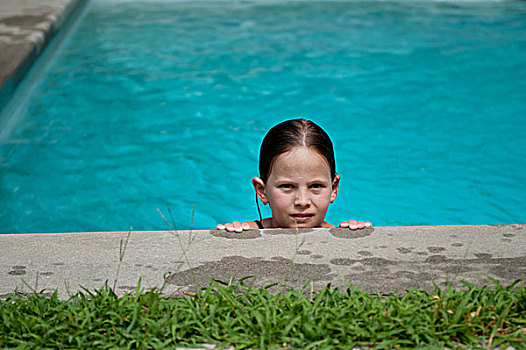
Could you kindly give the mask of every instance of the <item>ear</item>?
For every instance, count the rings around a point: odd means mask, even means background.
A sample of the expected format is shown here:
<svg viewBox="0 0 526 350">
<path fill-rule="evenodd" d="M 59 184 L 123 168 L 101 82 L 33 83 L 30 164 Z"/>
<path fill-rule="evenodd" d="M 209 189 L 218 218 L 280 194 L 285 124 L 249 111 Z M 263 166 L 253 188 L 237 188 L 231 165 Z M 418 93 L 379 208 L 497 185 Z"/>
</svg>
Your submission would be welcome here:
<svg viewBox="0 0 526 350">
<path fill-rule="evenodd" d="M 337 173 L 332 183 L 332 190 L 330 199 L 330 203 L 333 203 L 337 196 L 338 191 L 339 189 L 340 175 L 338 174 Z"/>
<path fill-rule="evenodd" d="M 265 184 L 262 180 L 262 179 L 258 177 L 254 177 L 252 180 L 252 183 L 258 197 L 262 202 L 265 206 L 269 202 L 266 194 L 266 188 Z"/>
</svg>

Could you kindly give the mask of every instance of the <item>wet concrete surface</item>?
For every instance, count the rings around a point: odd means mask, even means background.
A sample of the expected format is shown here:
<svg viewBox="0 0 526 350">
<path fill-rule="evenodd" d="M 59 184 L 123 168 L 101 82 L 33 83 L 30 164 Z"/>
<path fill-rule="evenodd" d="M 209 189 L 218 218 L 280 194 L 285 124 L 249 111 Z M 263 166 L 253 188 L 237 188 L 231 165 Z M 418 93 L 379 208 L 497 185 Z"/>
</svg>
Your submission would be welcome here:
<svg viewBox="0 0 526 350">
<path fill-rule="evenodd" d="M 134 291 L 140 278 L 143 288 L 162 288 L 168 295 L 180 295 L 209 284 L 212 278 L 227 282 L 250 276 L 245 282 L 257 286 L 275 284 L 274 289 L 284 285 L 300 289 L 305 286 L 319 290 L 329 283 L 333 286 L 346 288 L 349 283 L 366 291 L 392 292 L 395 286 L 400 293 L 410 288 L 432 290 L 435 284 L 442 287 L 449 283 L 458 288 L 462 287 L 461 280 L 478 285 L 492 285 L 488 276 L 507 286 L 517 279 L 526 278 L 526 225 L 504 225 L 500 226 L 453 226 L 381 227 L 359 231 L 351 231 L 343 229 L 280 230 L 255 230 L 242 234 L 213 231 L 141 232 L 41 234 L 0 234 L 0 295 L 12 294 L 15 290 L 37 291 L 57 289 L 63 298 L 83 287 L 91 290 L 99 288 L 107 281 L 119 294 Z M 122 251 L 123 259 L 119 262 Z"/>
</svg>

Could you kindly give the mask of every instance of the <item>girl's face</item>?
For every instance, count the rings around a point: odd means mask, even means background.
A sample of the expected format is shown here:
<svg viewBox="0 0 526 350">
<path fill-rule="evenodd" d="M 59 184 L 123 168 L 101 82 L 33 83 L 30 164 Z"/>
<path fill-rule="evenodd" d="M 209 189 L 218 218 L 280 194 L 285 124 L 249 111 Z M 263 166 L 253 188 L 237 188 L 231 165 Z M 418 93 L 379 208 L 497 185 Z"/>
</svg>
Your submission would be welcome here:
<svg viewBox="0 0 526 350">
<path fill-rule="evenodd" d="M 289 228 L 320 227 L 323 223 L 329 204 L 335 200 L 338 191 L 339 175 L 332 180 L 328 163 L 324 157 L 312 149 L 305 147 L 297 147 L 275 158 L 267 184 L 258 178 L 254 178 L 253 183 L 260 199 L 265 204 L 269 203 L 272 211 L 272 227 Z"/>
</svg>

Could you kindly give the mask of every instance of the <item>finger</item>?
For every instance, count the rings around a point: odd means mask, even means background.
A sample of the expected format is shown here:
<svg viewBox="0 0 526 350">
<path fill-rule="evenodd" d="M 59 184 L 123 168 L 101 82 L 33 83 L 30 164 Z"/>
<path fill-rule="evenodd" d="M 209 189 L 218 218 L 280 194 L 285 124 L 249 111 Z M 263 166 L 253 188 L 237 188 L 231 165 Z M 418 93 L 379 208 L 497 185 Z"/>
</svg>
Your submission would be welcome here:
<svg viewBox="0 0 526 350">
<path fill-rule="evenodd" d="M 232 223 L 228 223 L 226 224 L 225 225 L 225 229 L 229 232 L 234 232 L 234 225 Z"/>
<path fill-rule="evenodd" d="M 354 230 L 358 229 L 357 222 L 356 220 L 349 220 L 349 229 Z"/>
<path fill-rule="evenodd" d="M 250 224 L 249 226 L 248 222 L 243 222 L 242 225 L 242 229 L 245 231 L 250 230 Z"/>
<path fill-rule="evenodd" d="M 243 229 L 241 223 L 238 221 L 234 221 L 233 223 L 235 232 L 238 233 L 244 232 L 243 231 Z"/>
<path fill-rule="evenodd" d="M 216 230 L 223 230 L 225 229 L 225 225 L 223 224 L 219 224 L 216 226 Z"/>
<path fill-rule="evenodd" d="M 363 221 L 359 221 L 357 222 L 357 226 L 359 229 L 363 229 L 365 227 L 365 223 Z"/>
<path fill-rule="evenodd" d="M 347 221 L 343 221 L 340 223 L 340 227 L 343 228 L 348 228 L 349 226 L 349 222 Z"/>
<path fill-rule="evenodd" d="M 366 223 L 365 221 L 365 227 L 372 227 L 372 223 L 367 221 Z"/>
</svg>

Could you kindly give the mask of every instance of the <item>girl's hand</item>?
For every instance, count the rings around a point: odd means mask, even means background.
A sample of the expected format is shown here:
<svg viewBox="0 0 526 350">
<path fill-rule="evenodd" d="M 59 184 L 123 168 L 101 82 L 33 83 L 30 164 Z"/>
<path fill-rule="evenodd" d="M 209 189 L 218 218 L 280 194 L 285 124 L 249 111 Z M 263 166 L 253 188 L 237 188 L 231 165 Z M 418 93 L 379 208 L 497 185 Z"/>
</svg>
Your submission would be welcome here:
<svg viewBox="0 0 526 350">
<path fill-rule="evenodd" d="M 240 233 L 251 229 L 249 222 L 245 222 L 241 223 L 238 221 L 234 221 L 233 223 L 219 224 L 216 226 L 216 230 L 225 230 L 229 232 L 235 232 Z"/>
<path fill-rule="evenodd" d="M 341 222 L 339 227 L 342 228 L 348 228 L 351 230 L 356 230 L 365 228 L 372 227 L 372 225 L 371 223 L 367 221 L 366 222 L 362 221 L 350 220 L 348 221 L 343 221 Z"/>
</svg>

